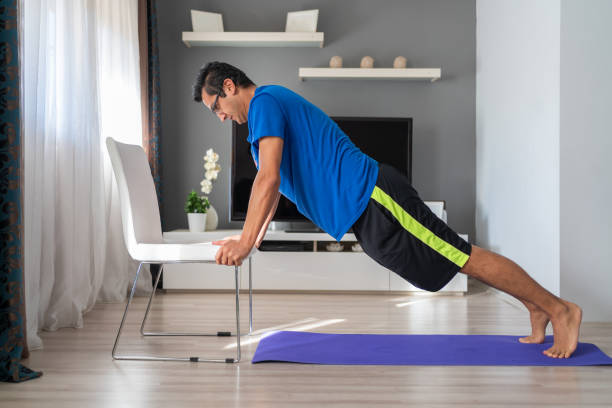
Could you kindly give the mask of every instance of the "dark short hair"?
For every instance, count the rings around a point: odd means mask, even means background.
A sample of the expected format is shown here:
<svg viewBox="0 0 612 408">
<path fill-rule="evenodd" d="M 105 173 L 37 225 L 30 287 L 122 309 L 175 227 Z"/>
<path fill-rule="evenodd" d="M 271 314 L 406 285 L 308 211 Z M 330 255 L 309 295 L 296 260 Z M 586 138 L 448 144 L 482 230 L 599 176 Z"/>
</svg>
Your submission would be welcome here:
<svg viewBox="0 0 612 408">
<path fill-rule="evenodd" d="M 245 87 L 255 85 L 246 75 L 243 71 L 229 64 L 222 62 L 215 61 L 208 63 L 200 69 L 193 88 L 193 93 L 194 101 L 198 102 L 202 102 L 202 89 L 204 88 L 208 95 L 213 95 L 219 93 L 222 98 L 226 96 L 223 90 L 223 83 L 226 78 L 231 79 L 237 87 Z"/>
</svg>

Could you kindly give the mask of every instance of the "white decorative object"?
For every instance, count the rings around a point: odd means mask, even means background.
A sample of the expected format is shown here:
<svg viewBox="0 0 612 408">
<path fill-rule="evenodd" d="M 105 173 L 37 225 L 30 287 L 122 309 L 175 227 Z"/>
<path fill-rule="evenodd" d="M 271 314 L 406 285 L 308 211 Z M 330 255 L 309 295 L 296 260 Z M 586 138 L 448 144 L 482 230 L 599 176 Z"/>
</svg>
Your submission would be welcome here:
<svg viewBox="0 0 612 408">
<path fill-rule="evenodd" d="M 218 215 L 214 207 L 211 205 L 208 210 L 206 214 L 207 214 L 206 223 L 206 231 L 211 231 L 216 229 L 218 225 Z"/>
<path fill-rule="evenodd" d="M 341 68 L 343 63 L 342 57 L 338 56 L 332 56 L 329 63 L 330 68 Z"/>
<path fill-rule="evenodd" d="M 426 204 L 433 213 L 439 218 L 446 222 L 445 216 L 446 210 L 446 205 L 445 201 L 439 200 L 441 201 L 427 201 L 425 202 Z"/>
<path fill-rule="evenodd" d="M 360 68 L 373 68 L 374 64 L 374 60 L 372 57 L 368 56 L 365 56 L 361 59 Z"/>
<path fill-rule="evenodd" d="M 402 56 L 397 56 L 394 60 L 393 64 L 393 68 L 406 68 L 407 62 L 406 58 Z"/>
<path fill-rule="evenodd" d="M 343 251 L 344 247 L 343 244 L 342 244 L 338 242 L 333 242 L 326 245 L 326 250 L 330 252 L 339 252 Z"/>
<path fill-rule="evenodd" d="M 190 232 L 204 232 L 205 230 L 207 214 L 205 213 L 188 213 L 188 223 Z"/>
<path fill-rule="evenodd" d="M 222 14 L 216 13 L 207 12 L 195 10 L 191 10 L 191 14 L 192 26 L 193 32 L 223 32 L 224 30 L 222 16 Z"/>
<path fill-rule="evenodd" d="M 360 244 L 358 243 L 356 243 L 351 246 L 351 250 L 354 252 L 363 252 L 363 250 Z"/>
<path fill-rule="evenodd" d="M 315 9 L 313 10 L 309 10 L 292 12 L 288 12 L 287 16 L 285 32 L 316 32 L 319 10 Z"/>
</svg>

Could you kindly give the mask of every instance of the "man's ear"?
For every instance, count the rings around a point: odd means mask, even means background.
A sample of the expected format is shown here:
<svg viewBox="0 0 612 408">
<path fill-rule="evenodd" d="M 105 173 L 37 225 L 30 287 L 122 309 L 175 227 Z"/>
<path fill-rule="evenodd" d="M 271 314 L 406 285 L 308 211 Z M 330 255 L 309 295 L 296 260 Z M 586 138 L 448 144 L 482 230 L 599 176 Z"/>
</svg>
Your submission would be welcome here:
<svg viewBox="0 0 612 408">
<path fill-rule="evenodd" d="M 224 92 L 228 95 L 233 95 L 236 93 L 237 89 L 234 82 L 230 79 L 226 78 L 223 83 Z"/>
</svg>

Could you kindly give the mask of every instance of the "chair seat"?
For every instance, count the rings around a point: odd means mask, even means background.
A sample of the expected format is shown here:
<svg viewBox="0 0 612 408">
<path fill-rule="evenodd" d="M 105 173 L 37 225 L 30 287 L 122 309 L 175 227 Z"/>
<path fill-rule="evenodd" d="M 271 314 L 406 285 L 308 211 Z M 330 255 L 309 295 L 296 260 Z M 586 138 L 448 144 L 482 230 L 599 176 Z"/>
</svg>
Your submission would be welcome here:
<svg viewBox="0 0 612 408">
<path fill-rule="evenodd" d="M 215 256 L 220 247 L 209 242 L 189 243 L 182 243 L 174 241 L 165 241 L 167 242 L 156 244 L 140 243 L 136 245 L 133 258 L 138 261 L 145 261 L 165 263 L 181 261 L 180 262 L 192 261 L 197 262 L 215 262 Z M 245 259 L 247 259 L 258 251 L 254 247 Z"/>
</svg>

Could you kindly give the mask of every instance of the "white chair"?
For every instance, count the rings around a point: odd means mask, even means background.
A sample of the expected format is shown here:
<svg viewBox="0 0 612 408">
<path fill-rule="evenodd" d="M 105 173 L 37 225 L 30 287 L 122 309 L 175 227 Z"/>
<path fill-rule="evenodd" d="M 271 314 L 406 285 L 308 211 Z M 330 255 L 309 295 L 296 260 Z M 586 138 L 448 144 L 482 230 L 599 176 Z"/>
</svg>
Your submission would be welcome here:
<svg viewBox="0 0 612 408">
<path fill-rule="evenodd" d="M 163 240 L 159 209 L 151 171 L 144 151 L 141 146 L 120 143 L 111 138 L 107 138 L 106 143 L 119 190 L 124 239 L 130 256 L 137 261 L 139 265 L 112 351 L 112 359 L 123 360 L 184 361 L 199 362 L 214 362 L 237 363 L 241 359 L 239 301 L 239 278 L 240 266 L 234 266 L 235 278 L 236 323 L 237 353 L 236 358 L 214 359 L 206 359 L 198 357 L 162 357 L 139 355 L 119 355 L 116 350 L 141 269 L 144 264 L 162 264 L 154 285 L 140 329 L 141 336 L 232 336 L 231 332 L 220 331 L 215 334 L 190 333 L 146 332 L 144 328 L 153 298 L 163 271 L 163 265 L 169 263 L 215 263 L 215 256 L 219 247 L 209 242 L 203 243 L 185 243 Z M 249 334 L 252 334 L 252 293 L 251 256 L 257 249 L 253 249 L 245 261 L 249 261 Z"/>
</svg>

